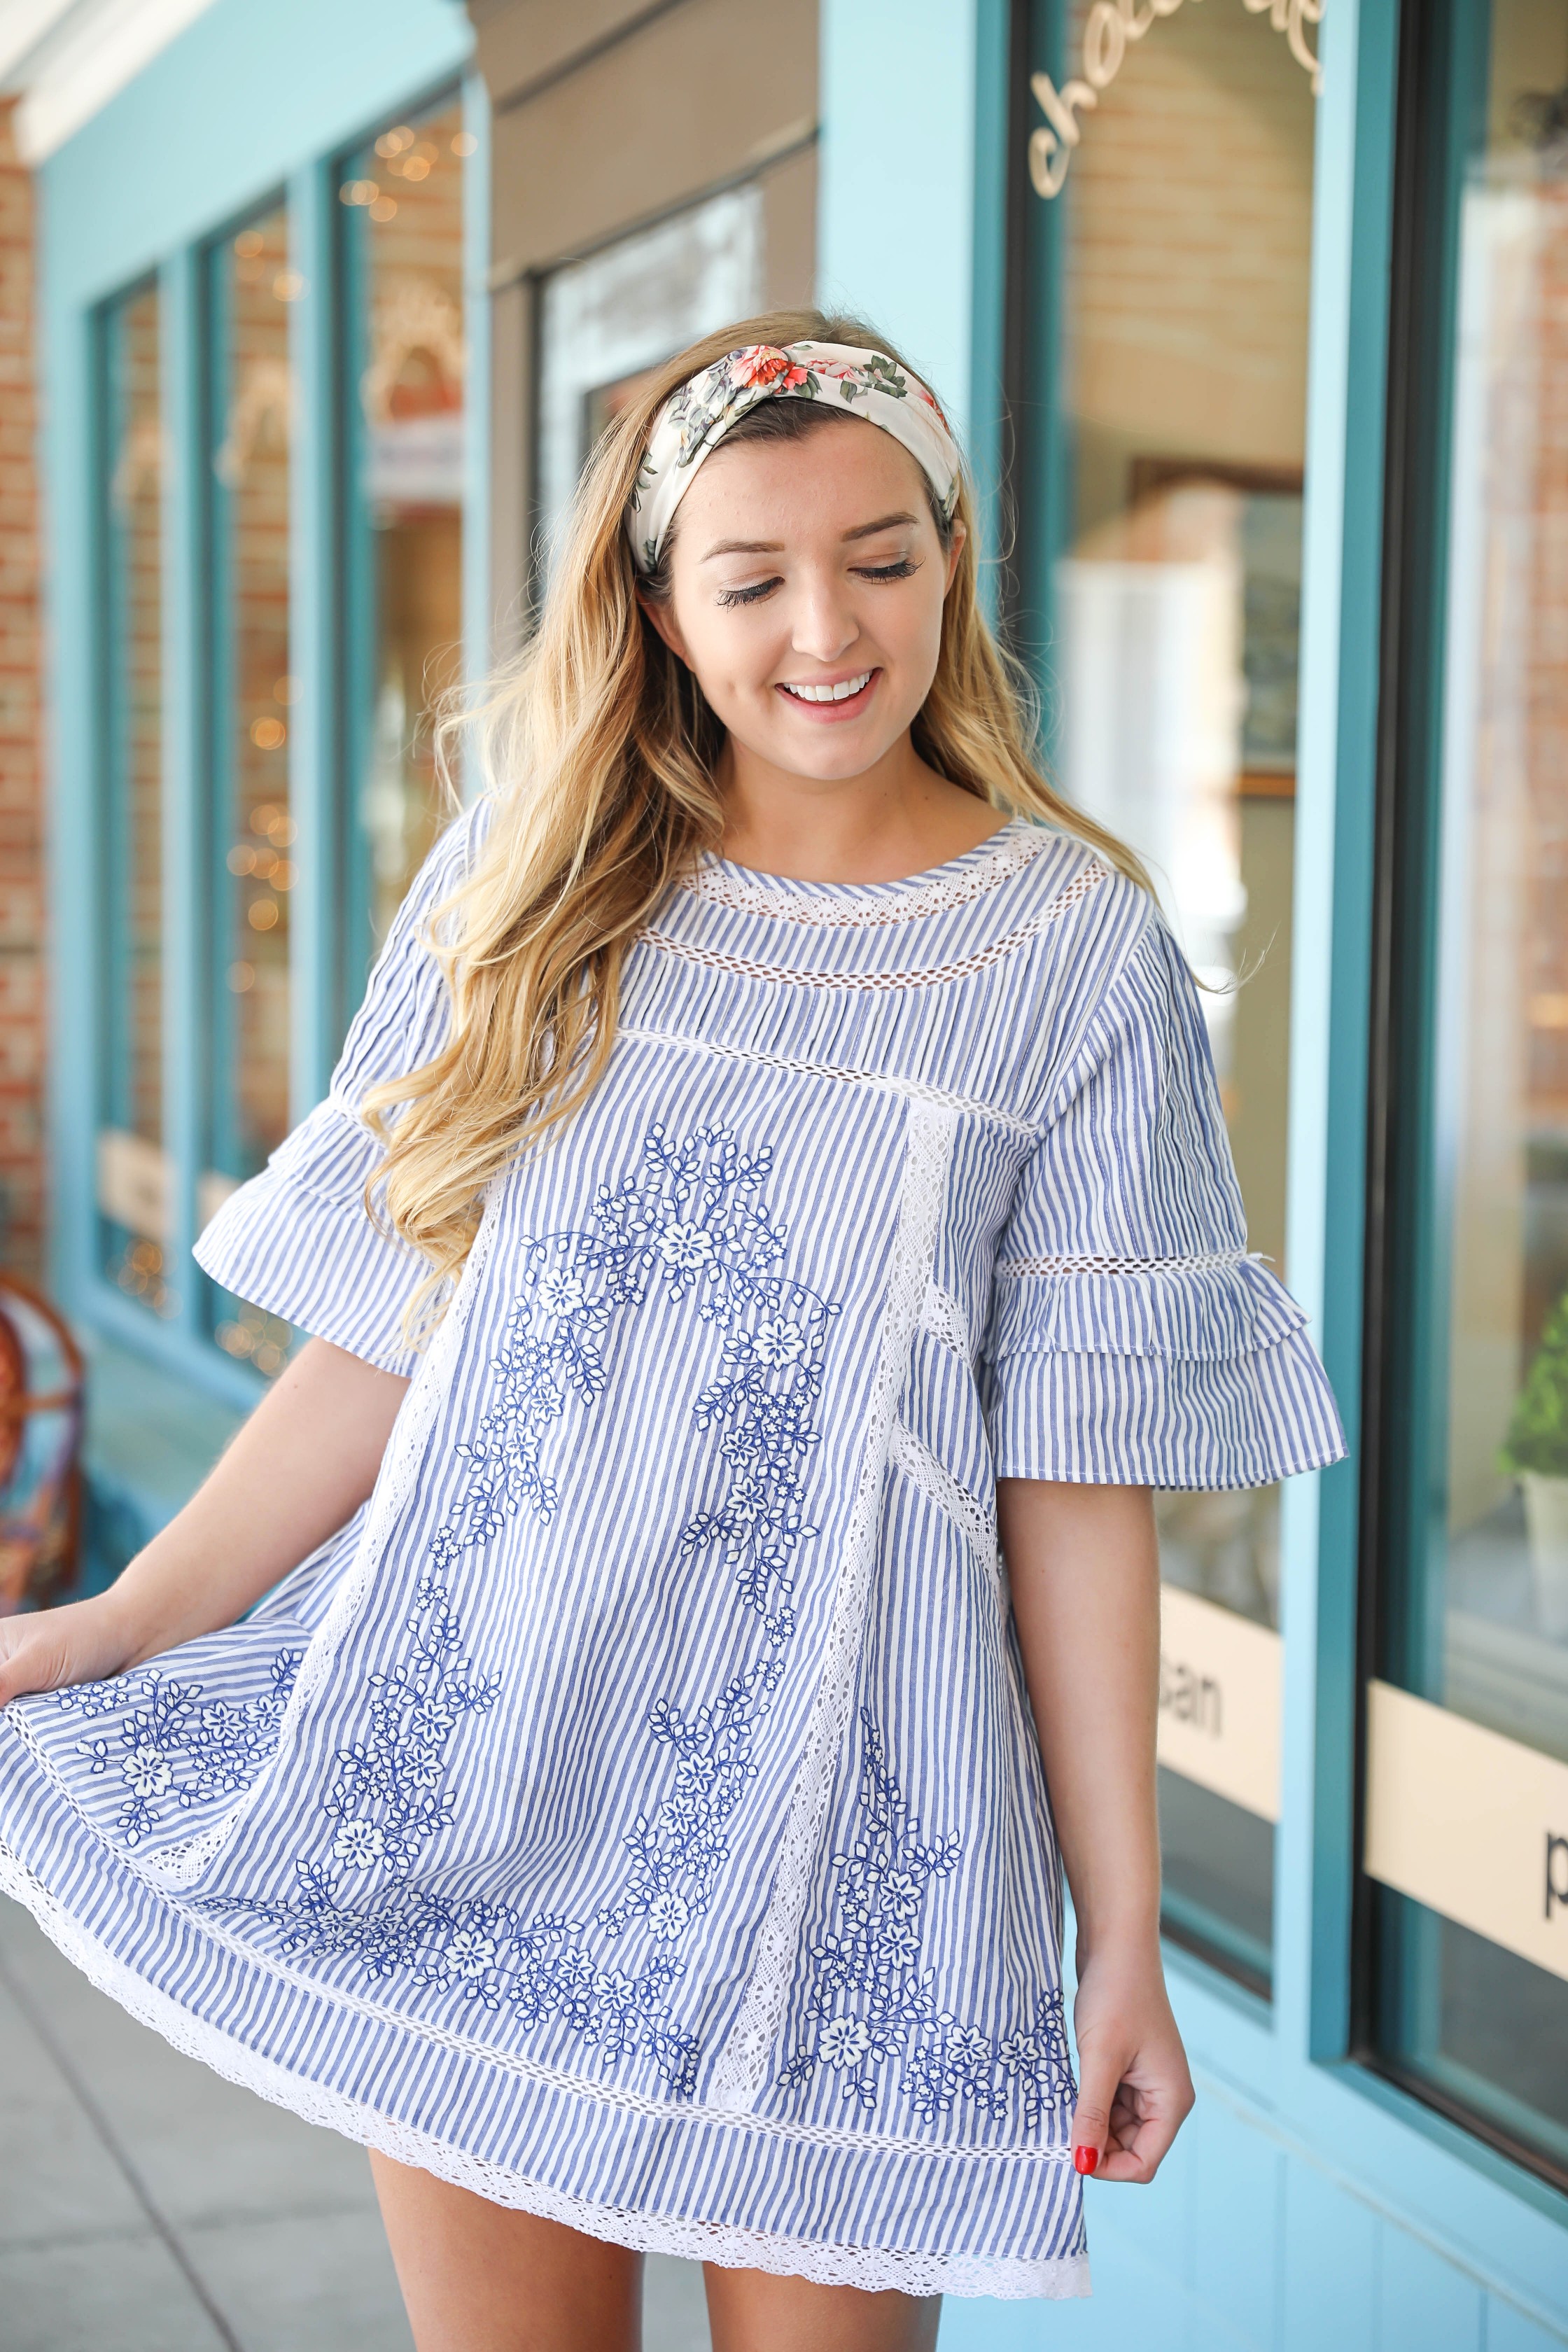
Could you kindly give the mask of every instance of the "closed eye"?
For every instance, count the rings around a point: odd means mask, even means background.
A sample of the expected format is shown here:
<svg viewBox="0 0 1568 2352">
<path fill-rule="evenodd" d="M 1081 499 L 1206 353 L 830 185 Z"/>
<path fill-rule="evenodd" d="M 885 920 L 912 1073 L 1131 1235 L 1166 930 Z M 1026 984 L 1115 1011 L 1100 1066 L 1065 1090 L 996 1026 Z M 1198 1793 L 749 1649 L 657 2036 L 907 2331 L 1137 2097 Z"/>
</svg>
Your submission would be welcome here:
<svg viewBox="0 0 1568 2352">
<path fill-rule="evenodd" d="M 781 583 L 777 576 L 745 587 L 720 590 L 717 600 L 721 606 L 730 607 L 752 604 L 766 596 Z"/>
<path fill-rule="evenodd" d="M 724 589 L 718 591 L 717 601 L 721 607 L 733 607 L 752 604 L 766 597 L 782 583 L 776 576 L 744 587 Z M 886 565 L 868 567 L 854 567 L 857 577 L 879 583 L 901 580 L 910 576 L 921 567 L 915 560 L 905 558 Z"/>
</svg>

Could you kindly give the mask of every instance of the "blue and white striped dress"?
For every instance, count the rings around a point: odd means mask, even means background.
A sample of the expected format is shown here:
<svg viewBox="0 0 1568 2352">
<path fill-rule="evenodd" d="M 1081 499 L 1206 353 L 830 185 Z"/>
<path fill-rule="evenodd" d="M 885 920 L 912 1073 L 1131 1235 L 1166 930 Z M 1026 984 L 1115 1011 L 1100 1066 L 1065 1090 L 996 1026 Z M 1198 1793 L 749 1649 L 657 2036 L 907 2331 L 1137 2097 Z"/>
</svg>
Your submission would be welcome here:
<svg viewBox="0 0 1568 2352">
<path fill-rule="evenodd" d="M 412 1380 L 370 1505 L 242 1622 L 108 1681 L 15 1702 L 0 1714 L 0 1872 L 69 1954 L 140 2018 L 263 2095 L 487 2196 L 629 2245 L 910 2293 L 1071 2295 L 1088 2288 L 1061 1995 L 1059 1863 L 994 1528 L 997 1475 L 1211 1487 L 1264 1483 L 1337 1458 L 1340 1424 L 1299 1308 L 1250 1257 L 1203 1024 L 1186 970 L 1148 898 L 1069 837 L 1017 819 L 972 852 L 900 882 L 827 886 L 764 877 L 713 856 L 669 897 L 628 959 L 621 1027 L 606 1077 L 557 1141 L 496 1183 L 456 1297 L 422 1359 L 399 1328 L 422 1265 L 366 1218 L 361 1190 L 378 1150 L 355 1112 L 366 1086 L 430 1056 L 447 1013 L 419 923 L 468 855 L 468 820 L 438 844 L 395 927 L 325 1101 L 207 1228 L 197 1255 L 216 1280 L 275 1314 Z"/>
</svg>

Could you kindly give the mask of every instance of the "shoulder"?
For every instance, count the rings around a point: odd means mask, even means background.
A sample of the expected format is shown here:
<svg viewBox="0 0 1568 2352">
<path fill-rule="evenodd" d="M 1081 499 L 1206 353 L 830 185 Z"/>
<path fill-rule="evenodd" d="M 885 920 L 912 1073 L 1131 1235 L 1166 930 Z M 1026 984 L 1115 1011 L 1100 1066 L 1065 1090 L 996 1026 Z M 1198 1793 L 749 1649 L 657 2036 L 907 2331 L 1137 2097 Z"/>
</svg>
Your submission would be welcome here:
<svg viewBox="0 0 1568 2352">
<path fill-rule="evenodd" d="M 1029 823 L 1017 828 L 1029 856 L 1009 893 L 1008 927 L 1036 932 L 1041 948 L 1038 968 L 1055 1003 L 1079 1031 L 1103 1012 L 1113 1013 L 1121 993 L 1136 988 L 1138 972 L 1163 971 L 1171 955 L 1182 961 L 1152 893 L 1115 866 L 1102 850 L 1058 827 Z"/>
</svg>

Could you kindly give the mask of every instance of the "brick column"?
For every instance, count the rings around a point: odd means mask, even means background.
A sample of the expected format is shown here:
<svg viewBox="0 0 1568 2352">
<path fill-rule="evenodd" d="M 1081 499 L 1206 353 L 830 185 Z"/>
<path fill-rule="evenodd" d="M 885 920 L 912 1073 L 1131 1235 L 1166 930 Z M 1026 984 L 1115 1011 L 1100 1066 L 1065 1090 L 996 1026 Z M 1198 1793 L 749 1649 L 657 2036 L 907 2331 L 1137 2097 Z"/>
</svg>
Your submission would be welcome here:
<svg viewBox="0 0 1568 2352">
<path fill-rule="evenodd" d="M 25 1276 L 37 1277 L 43 1255 L 44 1198 L 42 1096 L 45 1050 L 41 625 L 39 585 L 39 506 L 34 464 L 37 406 L 35 386 L 34 212 L 32 179 L 16 156 L 13 135 L 14 100 L 0 100 L 0 1261 Z"/>
</svg>

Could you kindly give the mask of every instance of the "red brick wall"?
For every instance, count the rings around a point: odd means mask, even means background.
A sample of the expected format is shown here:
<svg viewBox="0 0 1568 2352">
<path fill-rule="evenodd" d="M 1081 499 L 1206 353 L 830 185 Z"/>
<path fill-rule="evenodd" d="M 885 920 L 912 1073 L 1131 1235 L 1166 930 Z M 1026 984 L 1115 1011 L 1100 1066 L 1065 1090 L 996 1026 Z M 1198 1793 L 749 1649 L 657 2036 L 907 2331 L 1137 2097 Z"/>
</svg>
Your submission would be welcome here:
<svg viewBox="0 0 1568 2352">
<path fill-rule="evenodd" d="M 17 159 L 11 132 L 15 101 L 0 99 L 0 1259 L 22 1275 L 37 1276 L 42 1255 L 44 1210 L 42 1109 L 44 1053 L 41 653 L 38 550 L 39 512 L 33 465 L 37 411 L 34 380 L 33 207 L 31 179 Z"/>
</svg>

